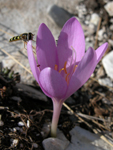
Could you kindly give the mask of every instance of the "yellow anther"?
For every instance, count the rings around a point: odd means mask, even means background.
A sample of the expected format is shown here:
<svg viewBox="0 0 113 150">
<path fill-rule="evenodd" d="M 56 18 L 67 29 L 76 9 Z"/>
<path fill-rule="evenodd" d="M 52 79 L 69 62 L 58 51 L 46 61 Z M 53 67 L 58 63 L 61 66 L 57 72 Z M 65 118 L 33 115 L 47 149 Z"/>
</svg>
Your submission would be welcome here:
<svg viewBox="0 0 113 150">
<path fill-rule="evenodd" d="M 63 70 L 65 69 L 63 68 L 59 70 L 59 72 L 60 74 L 62 70 Z"/>
</svg>

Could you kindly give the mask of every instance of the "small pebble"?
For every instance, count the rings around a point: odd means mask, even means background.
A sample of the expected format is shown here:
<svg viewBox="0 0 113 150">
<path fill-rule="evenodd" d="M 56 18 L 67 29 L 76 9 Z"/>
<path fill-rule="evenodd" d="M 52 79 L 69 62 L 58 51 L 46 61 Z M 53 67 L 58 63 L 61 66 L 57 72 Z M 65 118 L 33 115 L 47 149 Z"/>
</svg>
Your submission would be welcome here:
<svg viewBox="0 0 113 150">
<path fill-rule="evenodd" d="M 28 129 L 30 126 L 30 122 L 31 121 L 27 120 L 27 125 Z"/>
<path fill-rule="evenodd" d="M 95 24 L 93 25 L 97 26 L 100 18 L 98 14 L 94 13 L 91 15 L 90 24 Z"/>
<path fill-rule="evenodd" d="M 12 97 L 11 98 L 11 99 L 17 101 L 17 102 L 21 102 L 22 100 L 20 97 L 14 96 Z"/>
<path fill-rule="evenodd" d="M 109 26 L 111 27 L 109 27 L 112 32 L 113 30 L 113 24 L 111 25 Z"/>
<path fill-rule="evenodd" d="M 103 58 L 102 63 L 107 74 L 112 80 L 113 78 L 113 51 L 110 52 Z"/>
<path fill-rule="evenodd" d="M 45 125 L 44 123 L 41 133 L 44 139 L 45 138 L 48 136 L 50 132 L 51 122 L 47 122 Z"/>
<path fill-rule="evenodd" d="M 113 16 L 113 2 L 111 2 L 113 1 L 109 2 L 104 6 L 109 15 L 109 16 Z"/>
<path fill-rule="evenodd" d="M 12 142 L 11 147 L 17 147 L 19 140 L 17 139 L 11 139 Z"/>
<path fill-rule="evenodd" d="M 21 120 L 19 123 L 18 121 L 18 126 L 24 126 L 24 124 Z"/>
<path fill-rule="evenodd" d="M 14 127 L 12 131 L 15 132 L 18 130 L 15 128 Z"/>
<path fill-rule="evenodd" d="M 0 126 L 3 126 L 4 124 L 4 123 L 1 119 L 0 121 Z"/>
<path fill-rule="evenodd" d="M 34 148 L 38 148 L 38 144 L 36 143 L 34 143 L 32 144 Z"/>
</svg>

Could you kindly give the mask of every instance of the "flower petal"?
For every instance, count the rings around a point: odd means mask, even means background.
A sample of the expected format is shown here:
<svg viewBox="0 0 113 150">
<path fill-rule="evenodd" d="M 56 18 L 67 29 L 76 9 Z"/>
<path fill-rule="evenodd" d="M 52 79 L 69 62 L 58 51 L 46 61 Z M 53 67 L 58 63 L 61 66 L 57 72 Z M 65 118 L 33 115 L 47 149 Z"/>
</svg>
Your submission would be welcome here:
<svg viewBox="0 0 113 150">
<path fill-rule="evenodd" d="M 38 78 L 39 74 L 40 73 L 38 68 L 37 65 L 33 52 L 32 48 L 32 44 L 30 40 L 27 44 L 27 50 L 28 58 L 31 70 L 37 82 L 39 82 Z"/>
<path fill-rule="evenodd" d="M 104 54 L 108 47 L 108 43 L 105 43 L 101 45 L 96 51 L 97 59 L 97 63 L 98 63 Z"/>
<path fill-rule="evenodd" d="M 60 69 L 64 67 L 64 63 L 67 61 L 68 61 L 67 64 L 71 64 L 70 63 L 72 60 L 73 47 L 75 49 L 76 53 L 76 58 L 74 58 L 78 63 L 81 60 L 84 55 L 85 49 L 85 40 L 83 31 L 81 26 L 78 20 L 74 17 L 73 17 L 67 21 L 62 29 L 62 30 L 59 37 L 58 42 L 58 43 L 57 47 L 58 51 L 59 67 Z M 73 61 L 74 63 L 74 60 Z"/>
<path fill-rule="evenodd" d="M 96 59 L 97 61 L 95 50 L 94 50 L 91 48 L 89 48 L 81 61 L 78 66 L 74 74 L 73 74 L 71 79 L 70 82 L 66 97 L 64 98 L 67 98 L 80 88 L 89 78 L 93 72 L 96 66 L 97 62 Z"/>
<path fill-rule="evenodd" d="M 55 43 L 55 41 L 50 31 L 47 26 L 43 23 L 42 23 L 39 28 L 37 35 L 36 45 L 37 59 L 40 66 L 40 68 L 41 70 L 45 68 L 45 67 L 49 67 L 54 68 L 55 64 L 57 64 L 57 49 Z"/>
<path fill-rule="evenodd" d="M 67 90 L 67 84 L 65 80 L 60 74 L 60 72 L 59 74 L 56 70 L 49 68 L 51 67 L 48 67 L 44 69 L 40 72 L 39 81 L 40 86 L 44 93 L 49 97 L 54 98 L 59 100 L 63 98 Z"/>
</svg>

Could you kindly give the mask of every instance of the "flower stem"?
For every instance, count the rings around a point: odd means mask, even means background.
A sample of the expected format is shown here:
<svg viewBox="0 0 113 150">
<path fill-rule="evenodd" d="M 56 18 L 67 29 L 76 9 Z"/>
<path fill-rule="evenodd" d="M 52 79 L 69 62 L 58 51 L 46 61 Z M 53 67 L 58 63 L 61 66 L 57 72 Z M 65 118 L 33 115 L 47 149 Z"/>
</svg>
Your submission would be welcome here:
<svg viewBox="0 0 113 150">
<path fill-rule="evenodd" d="M 51 135 L 52 137 L 56 137 L 56 134 L 58 122 L 61 110 L 62 106 L 62 102 L 60 101 L 56 101 L 58 100 L 53 99 L 53 115 L 51 129 Z"/>
</svg>

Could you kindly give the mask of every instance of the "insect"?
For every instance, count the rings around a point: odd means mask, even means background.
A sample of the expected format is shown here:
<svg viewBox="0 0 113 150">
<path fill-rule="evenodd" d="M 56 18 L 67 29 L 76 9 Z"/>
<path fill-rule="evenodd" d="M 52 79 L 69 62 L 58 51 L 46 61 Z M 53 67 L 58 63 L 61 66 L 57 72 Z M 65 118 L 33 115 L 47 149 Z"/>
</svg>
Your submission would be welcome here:
<svg viewBox="0 0 113 150">
<path fill-rule="evenodd" d="M 20 35 L 12 37 L 9 41 L 10 42 L 18 41 L 19 40 L 23 40 L 24 42 L 24 47 L 25 49 L 25 44 L 27 44 L 27 41 L 31 40 L 35 41 L 33 39 L 34 33 L 33 35 L 30 31 L 29 33 L 24 33 Z M 36 49 L 36 48 L 32 46 L 35 51 Z M 35 52 L 34 51 L 34 53 L 35 53 Z"/>
<path fill-rule="evenodd" d="M 15 36 L 10 39 L 9 42 L 15 42 L 13 41 L 24 40 L 22 41 L 26 42 L 30 40 L 34 40 L 33 39 L 34 34 L 33 34 L 29 32 L 30 33 L 24 33 L 18 36 Z"/>
</svg>

